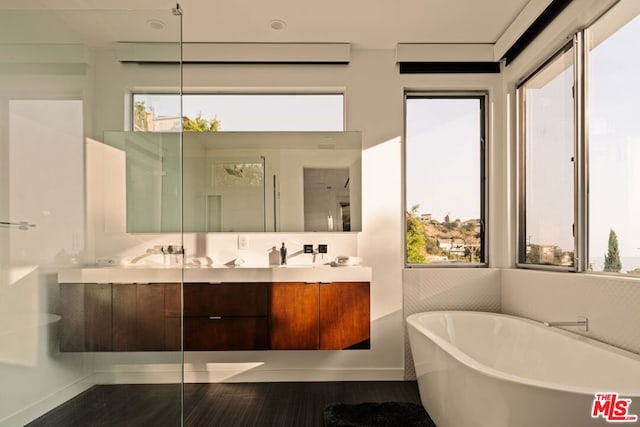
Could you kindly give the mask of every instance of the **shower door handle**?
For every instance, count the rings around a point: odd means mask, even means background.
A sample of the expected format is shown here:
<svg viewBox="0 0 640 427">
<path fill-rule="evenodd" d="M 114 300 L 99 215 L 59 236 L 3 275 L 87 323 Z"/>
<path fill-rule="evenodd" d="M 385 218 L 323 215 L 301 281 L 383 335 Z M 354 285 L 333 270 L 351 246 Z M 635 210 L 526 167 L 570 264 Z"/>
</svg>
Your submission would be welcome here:
<svg viewBox="0 0 640 427">
<path fill-rule="evenodd" d="M 37 226 L 26 221 L 14 222 L 10 222 L 0 221 L 0 225 L 2 225 L 10 227 L 16 227 L 21 230 L 28 230 L 29 228 L 33 228 Z"/>
</svg>

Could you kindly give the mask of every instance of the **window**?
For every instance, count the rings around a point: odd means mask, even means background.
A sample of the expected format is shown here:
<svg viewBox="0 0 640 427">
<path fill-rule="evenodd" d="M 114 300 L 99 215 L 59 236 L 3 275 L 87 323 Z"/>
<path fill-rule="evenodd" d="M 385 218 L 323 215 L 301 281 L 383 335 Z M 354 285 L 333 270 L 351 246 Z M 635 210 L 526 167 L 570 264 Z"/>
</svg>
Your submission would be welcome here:
<svg viewBox="0 0 640 427">
<path fill-rule="evenodd" d="M 573 229 L 574 219 L 574 111 L 573 94 L 574 70 L 573 61 L 574 47 L 569 45 L 540 69 L 519 88 L 521 135 L 521 191 L 519 263 L 540 264 L 573 268 L 575 261 Z"/>
<path fill-rule="evenodd" d="M 589 193 L 588 206 L 589 212 L 588 269 L 594 271 L 616 272 L 640 275 L 640 124 L 637 105 L 640 95 L 640 87 L 637 83 L 640 66 L 640 51 L 637 46 L 640 35 L 640 17 L 620 22 L 621 18 L 614 10 L 596 23 L 587 33 L 588 47 L 588 101 L 589 113 L 588 146 L 589 157 L 588 170 Z"/>
<path fill-rule="evenodd" d="M 520 266 L 640 275 L 640 199 L 638 195 L 640 152 L 640 126 L 636 105 L 640 95 L 640 88 L 637 84 L 637 71 L 640 67 L 640 52 L 636 46 L 640 36 L 640 18 L 637 12 L 621 6 L 613 8 L 588 29 L 578 33 L 572 44 L 551 59 L 521 85 L 518 90 L 520 151 L 519 180 L 520 197 L 518 262 Z"/>
<path fill-rule="evenodd" d="M 405 249 L 405 261 L 408 266 L 458 266 L 481 265 L 486 263 L 484 234 L 485 208 L 485 156 L 484 147 L 486 122 L 485 111 L 485 94 L 407 94 L 405 102 L 405 211 L 406 218 Z"/>
<path fill-rule="evenodd" d="M 175 94 L 141 94 L 137 93 L 132 95 L 133 103 L 132 126 L 134 131 L 168 132 L 179 132 L 182 125 L 186 131 L 344 131 L 344 96 L 340 94 L 183 94 L 182 118 L 180 112 L 180 96 Z"/>
</svg>

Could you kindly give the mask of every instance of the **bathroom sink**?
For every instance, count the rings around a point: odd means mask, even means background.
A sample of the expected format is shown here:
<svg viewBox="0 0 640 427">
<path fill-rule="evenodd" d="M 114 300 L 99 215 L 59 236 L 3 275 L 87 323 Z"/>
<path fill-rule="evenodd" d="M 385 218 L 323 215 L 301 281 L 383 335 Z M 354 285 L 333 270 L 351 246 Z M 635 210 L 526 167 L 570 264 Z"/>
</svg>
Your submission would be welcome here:
<svg viewBox="0 0 640 427">
<path fill-rule="evenodd" d="M 295 268 L 316 268 L 327 267 L 331 267 L 331 265 L 329 264 L 309 264 L 311 265 L 305 264 L 288 264 L 286 265 L 281 265 L 272 267 L 275 268 L 288 268 L 286 269 Z"/>
<path fill-rule="evenodd" d="M 180 265 L 171 265 L 149 264 L 124 264 L 122 265 L 114 265 L 98 266 L 98 268 L 119 269 L 157 269 L 176 268 L 180 268 Z"/>
<path fill-rule="evenodd" d="M 370 281 L 371 275 L 371 267 L 332 268 L 329 264 L 294 264 L 285 266 L 247 265 L 232 267 L 222 265 L 210 266 L 187 266 L 143 265 L 87 267 L 61 270 L 58 274 L 58 280 L 62 283 L 177 283 L 182 282 L 205 283 L 218 283 L 277 282 L 327 282 Z"/>
</svg>

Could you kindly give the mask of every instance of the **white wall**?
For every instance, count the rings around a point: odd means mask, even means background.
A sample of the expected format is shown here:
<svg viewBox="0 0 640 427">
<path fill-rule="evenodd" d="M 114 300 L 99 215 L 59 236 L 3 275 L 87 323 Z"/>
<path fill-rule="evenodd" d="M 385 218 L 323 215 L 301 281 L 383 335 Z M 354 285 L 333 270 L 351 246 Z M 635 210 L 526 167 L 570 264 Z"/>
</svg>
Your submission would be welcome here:
<svg viewBox="0 0 640 427">
<path fill-rule="evenodd" d="M 82 354 L 59 353 L 58 346 L 59 304 L 57 274 L 59 269 L 72 263 L 76 254 L 82 251 L 84 242 L 83 125 L 83 101 L 76 99 L 60 99 L 60 95 L 45 99 L 27 99 L 13 86 L 14 93 L 2 100 L 8 107 L 6 127 L 9 131 L 1 138 L 4 153 L 8 156 L 7 167 L 8 180 L 0 189 L 0 199 L 7 208 L 3 221 L 28 221 L 36 226 L 27 230 L 2 227 L 0 233 L 6 252 L 0 260 L 0 381 L 0 425 L 20 425 L 56 406 L 92 385 L 92 369 L 90 356 Z"/>
</svg>

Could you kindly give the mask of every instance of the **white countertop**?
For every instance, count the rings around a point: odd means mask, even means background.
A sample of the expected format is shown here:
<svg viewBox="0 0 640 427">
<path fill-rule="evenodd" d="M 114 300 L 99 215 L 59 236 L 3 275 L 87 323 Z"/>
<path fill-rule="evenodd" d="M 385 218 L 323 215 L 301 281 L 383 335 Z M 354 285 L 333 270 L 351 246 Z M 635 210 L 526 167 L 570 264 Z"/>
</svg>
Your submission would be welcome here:
<svg viewBox="0 0 640 427">
<path fill-rule="evenodd" d="M 334 267 L 323 265 L 254 266 L 228 267 L 222 266 L 208 267 L 152 266 L 148 266 L 117 266 L 73 268 L 62 270 L 58 273 L 58 282 L 63 283 L 178 283 L 182 282 L 201 283 L 263 282 L 370 282 L 372 278 L 372 267 L 364 266 Z"/>
</svg>

